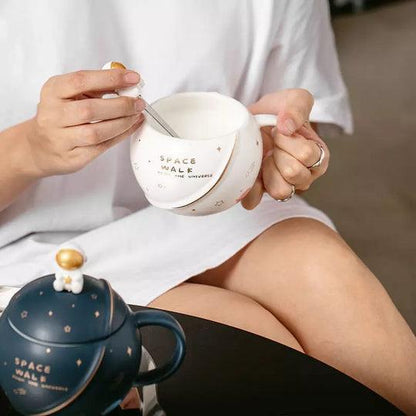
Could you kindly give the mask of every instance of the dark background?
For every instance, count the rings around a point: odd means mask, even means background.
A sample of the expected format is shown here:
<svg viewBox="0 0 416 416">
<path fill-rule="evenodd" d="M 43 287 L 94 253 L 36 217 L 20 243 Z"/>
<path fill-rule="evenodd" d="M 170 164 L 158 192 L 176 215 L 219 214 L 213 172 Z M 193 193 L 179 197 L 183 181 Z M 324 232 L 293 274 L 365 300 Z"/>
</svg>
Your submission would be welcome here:
<svg viewBox="0 0 416 416">
<path fill-rule="evenodd" d="M 355 131 L 352 136 L 326 137 L 332 156 L 331 165 L 327 175 L 316 183 L 311 190 L 304 194 L 305 198 L 328 213 L 347 242 L 382 282 L 398 308 L 412 328 L 416 332 L 416 180 L 415 166 L 416 156 L 416 1 L 403 1 L 369 9 L 357 14 L 335 15 L 333 22 L 342 72 L 349 91 L 355 124 Z"/>
</svg>

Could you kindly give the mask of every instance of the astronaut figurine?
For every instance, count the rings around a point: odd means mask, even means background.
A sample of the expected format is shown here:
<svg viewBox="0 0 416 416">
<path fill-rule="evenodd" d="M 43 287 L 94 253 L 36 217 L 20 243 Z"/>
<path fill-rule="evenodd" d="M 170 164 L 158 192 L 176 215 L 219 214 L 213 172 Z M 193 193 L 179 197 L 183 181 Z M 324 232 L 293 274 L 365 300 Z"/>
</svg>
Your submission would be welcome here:
<svg viewBox="0 0 416 416">
<path fill-rule="evenodd" d="M 82 268 L 86 260 L 86 256 L 81 248 L 75 244 L 71 243 L 72 244 L 65 244 L 60 246 L 56 254 L 55 258 L 57 265 L 57 270 L 55 274 L 55 280 L 53 284 L 55 291 L 61 291 L 65 290 L 77 294 L 81 292 L 83 288 L 84 279 L 83 278 Z"/>
<path fill-rule="evenodd" d="M 139 83 L 130 87 L 125 88 L 116 90 L 117 95 L 122 96 L 135 97 L 133 98 L 140 97 L 141 97 L 142 92 L 142 88 L 145 86 L 144 82 L 141 78 L 139 82 Z M 118 69 L 128 69 L 122 63 L 114 61 L 110 61 L 105 64 L 102 68 L 103 70 L 120 68 Z"/>
</svg>

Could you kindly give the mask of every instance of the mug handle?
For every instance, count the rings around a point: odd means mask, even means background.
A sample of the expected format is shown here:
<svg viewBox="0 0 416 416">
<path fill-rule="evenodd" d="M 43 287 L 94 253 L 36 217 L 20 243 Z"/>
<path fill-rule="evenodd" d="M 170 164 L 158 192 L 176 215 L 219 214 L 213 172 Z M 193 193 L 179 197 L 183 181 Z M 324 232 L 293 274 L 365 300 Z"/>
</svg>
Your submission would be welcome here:
<svg viewBox="0 0 416 416">
<path fill-rule="evenodd" d="M 147 326 L 162 326 L 172 331 L 176 339 L 176 345 L 174 353 L 168 362 L 159 367 L 143 373 L 139 373 L 134 382 L 134 386 L 140 386 L 158 383 L 173 374 L 178 368 L 184 359 L 186 347 L 185 340 L 185 335 L 183 330 L 178 321 L 169 314 L 165 312 L 156 310 L 142 310 L 134 313 L 134 317 L 136 320 L 136 327 L 139 328 Z"/>
<path fill-rule="evenodd" d="M 254 117 L 260 127 L 271 126 L 276 126 L 277 122 L 277 116 L 273 114 L 255 114 Z"/>
</svg>

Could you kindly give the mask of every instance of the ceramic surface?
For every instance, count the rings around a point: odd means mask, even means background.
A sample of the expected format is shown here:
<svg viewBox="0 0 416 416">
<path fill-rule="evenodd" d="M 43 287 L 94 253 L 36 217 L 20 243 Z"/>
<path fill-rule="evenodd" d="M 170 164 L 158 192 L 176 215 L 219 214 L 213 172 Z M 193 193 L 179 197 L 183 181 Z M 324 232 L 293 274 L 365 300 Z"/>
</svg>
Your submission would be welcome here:
<svg viewBox="0 0 416 416">
<path fill-rule="evenodd" d="M 185 338 L 179 323 L 167 313 L 156 310 L 144 310 L 133 313 L 120 297 L 105 280 L 100 280 L 84 275 L 84 286 L 81 293 L 76 294 L 65 291 L 57 292 L 53 287 L 55 275 L 49 275 L 31 282 L 16 293 L 0 319 L 0 379 L 0 385 L 16 410 L 26 415 L 50 415 L 58 412 L 62 415 L 93 415 L 106 414 L 118 405 L 132 386 L 146 385 L 156 383 L 170 376 L 179 366 L 184 356 L 185 348 Z M 139 373 L 142 346 L 139 328 L 148 325 L 162 325 L 172 331 L 176 339 L 176 348 L 170 360 L 164 365 L 143 373 Z"/>
<path fill-rule="evenodd" d="M 180 138 L 168 136 L 149 115 L 142 126 L 131 138 L 131 162 L 135 175 L 149 202 L 155 206 L 185 215 L 204 215 L 216 213 L 231 207 L 242 199 L 252 187 L 260 170 L 262 159 L 262 140 L 260 130 L 261 126 L 276 124 L 276 115 L 251 115 L 245 106 L 232 98 L 213 92 L 191 92 L 176 94 L 156 101 L 152 106 L 180 136 Z"/>
</svg>

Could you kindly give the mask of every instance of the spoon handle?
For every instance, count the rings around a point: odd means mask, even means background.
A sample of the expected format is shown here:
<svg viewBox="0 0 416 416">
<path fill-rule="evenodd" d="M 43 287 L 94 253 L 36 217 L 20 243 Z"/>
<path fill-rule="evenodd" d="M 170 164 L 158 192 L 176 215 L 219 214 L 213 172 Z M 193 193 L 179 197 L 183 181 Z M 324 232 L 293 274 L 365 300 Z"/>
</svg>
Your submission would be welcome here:
<svg viewBox="0 0 416 416">
<path fill-rule="evenodd" d="M 153 107 L 144 100 L 142 96 L 140 96 L 144 102 L 145 103 L 145 107 L 144 111 L 156 121 L 170 136 L 175 137 L 179 137 L 177 133 L 169 125 L 153 108 Z"/>
<path fill-rule="evenodd" d="M 154 110 L 150 104 L 144 100 L 141 94 L 141 90 L 144 85 L 142 78 L 137 85 L 130 87 L 117 90 L 116 92 L 119 96 L 140 97 L 144 101 L 145 105 L 144 111 L 158 123 L 162 128 L 165 131 L 172 137 L 179 137 L 178 135 L 160 115 L 156 110 Z M 103 70 L 116 68 L 127 69 L 122 63 L 114 61 L 110 61 L 105 64 L 102 68 Z"/>
</svg>

